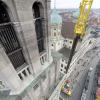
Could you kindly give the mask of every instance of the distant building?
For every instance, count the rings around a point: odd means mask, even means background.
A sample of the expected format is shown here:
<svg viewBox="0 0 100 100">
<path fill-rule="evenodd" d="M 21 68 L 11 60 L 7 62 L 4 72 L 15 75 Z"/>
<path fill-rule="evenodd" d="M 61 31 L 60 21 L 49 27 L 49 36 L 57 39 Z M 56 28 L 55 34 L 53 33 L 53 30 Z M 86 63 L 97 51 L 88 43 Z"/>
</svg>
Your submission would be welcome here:
<svg viewBox="0 0 100 100">
<path fill-rule="evenodd" d="M 80 12 L 81 11 L 77 10 L 75 12 L 74 10 L 72 17 L 73 15 L 73 18 L 77 20 L 79 16 Z"/>
<path fill-rule="evenodd" d="M 69 39 L 66 40 L 66 38 L 62 36 L 62 30 L 66 30 L 67 33 L 68 30 L 62 28 L 66 28 L 67 26 L 64 27 L 62 22 L 62 18 L 57 11 L 56 8 L 54 8 L 51 14 L 51 30 L 50 41 L 50 45 L 51 51 L 55 51 L 56 53 L 54 54 L 58 55 L 61 54 L 62 56 L 60 59 L 60 69 L 61 75 L 62 77 L 65 73 L 66 75 L 66 69 L 69 56 L 70 52 L 70 51 L 72 44 L 73 41 Z M 69 40 L 70 42 L 69 43 L 65 41 Z M 71 42 L 71 47 L 70 45 Z"/>
<path fill-rule="evenodd" d="M 70 53 L 70 49 L 65 47 L 64 47 L 58 51 L 60 52 L 58 53 L 62 54 L 62 59 L 60 61 L 60 71 L 63 75 L 66 74 L 66 71 L 69 57 Z"/>
<path fill-rule="evenodd" d="M 54 8 L 51 14 L 51 30 L 50 41 L 51 43 L 50 44 L 51 50 L 57 51 L 63 47 L 63 39 L 61 35 L 62 23 L 62 19 L 60 15 L 58 13 L 56 9 L 57 8 Z"/>
<path fill-rule="evenodd" d="M 66 46 L 66 47 L 71 49 L 73 42 L 74 36 L 75 38 L 74 30 L 75 22 L 67 20 L 67 21 L 62 23 L 62 28 L 61 32 L 63 37 L 64 37 L 64 46 Z"/>
<path fill-rule="evenodd" d="M 89 26 L 96 26 L 100 25 L 100 16 L 99 12 L 97 12 L 93 10 L 90 15 L 88 23 Z"/>
</svg>

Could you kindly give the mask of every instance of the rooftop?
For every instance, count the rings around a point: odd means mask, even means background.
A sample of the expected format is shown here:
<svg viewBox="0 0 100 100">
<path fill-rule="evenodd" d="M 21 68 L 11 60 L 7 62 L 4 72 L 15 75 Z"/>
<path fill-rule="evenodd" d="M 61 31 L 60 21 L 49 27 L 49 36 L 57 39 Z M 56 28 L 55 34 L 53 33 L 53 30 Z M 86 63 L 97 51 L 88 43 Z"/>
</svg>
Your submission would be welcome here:
<svg viewBox="0 0 100 100">
<path fill-rule="evenodd" d="M 59 54 L 60 52 L 63 56 L 64 57 L 69 58 L 70 53 L 70 49 L 69 48 L 63 47 L 63 48 L 59 50 Z"/>
<path fill-rule="evenodd" d="M 66 21 L 68 22 L 63 21 L 62 25 L 62 29 L 61 32 L 63 37 L 66 38 L 74 39 L 74 29 L 75 23 L 71 21 Z"/>
<path fill-rule="evenodd" d="M 62 24 L 62 19 L 58 12 L 57 12 L 56 8 L 54 8 L 51 14 L 51 24 Z"/>
</svg>

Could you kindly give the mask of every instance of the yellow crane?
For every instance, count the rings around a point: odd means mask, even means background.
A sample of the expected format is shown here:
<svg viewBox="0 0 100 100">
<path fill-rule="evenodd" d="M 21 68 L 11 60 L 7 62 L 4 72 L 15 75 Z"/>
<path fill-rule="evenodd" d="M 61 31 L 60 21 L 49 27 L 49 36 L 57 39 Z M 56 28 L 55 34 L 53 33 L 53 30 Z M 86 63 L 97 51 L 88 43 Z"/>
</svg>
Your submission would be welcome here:
<svg viewBox="0 0 100 100">
<path fill-rule="evenodd" d="M 81 38 L 79 37 L 83 37 L 85 34 L 86 29 L 87 25 L 87 23 L 91 9 L 91 8 L 93 1 L 94 0 L 83 0 L 81 4 L 80 2 L 80 14 L 77 21 L 75 25 L 74 32 L 76 36 L 74 39 L 74 40 L 70 54 L 69 60 L 67 65 L 66 72 L 66 74 L 68 70 L 73 56 L 75 51 L 75 49 L 79 39 Z"/>
<path fill-rule="evenodd" d="M 74 31 L 76 35 L 83 36 L 85 35 L 85 31 L 87 23 L 91 9 L 91 8 L 93 1 L 94 0 L 83 0 L 81 4 L 80 5 L 80 14 L 77 22 L 75 26 L 75 30 Z"/>
</svg>

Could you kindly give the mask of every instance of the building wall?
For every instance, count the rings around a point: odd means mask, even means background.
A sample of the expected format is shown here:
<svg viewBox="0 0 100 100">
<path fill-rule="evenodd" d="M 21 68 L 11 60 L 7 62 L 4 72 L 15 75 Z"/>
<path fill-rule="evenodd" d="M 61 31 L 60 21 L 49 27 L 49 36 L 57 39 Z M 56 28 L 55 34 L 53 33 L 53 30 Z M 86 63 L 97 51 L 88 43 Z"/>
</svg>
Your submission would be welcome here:
<svg viewBox="0 0 100 100">
<path fill-rule="evenodd" d="M 18 76 L 14 68 L 9 59 L 4 50 L 2 46 L 0 44 L 0 80 L 4 82 L 6 84 L 4 85 L 8 87 L 13 91 L 18 88 L 20 87 L 21 81 Z"/>
<path fill-rule="evenodd" d="M 51 50 L 57 51 L 61 49 L 63 46 L 63 39 L 61 35 L 61 29 L 62 25 L 51 25 L 51 30 L 50 43 L 51 41 L 50 46 Z"/>
<path fill-rule="evenodd" d="M 51 46 L 51 50 L 56 51 L 61 50 L 59 49 L 63 48 L 63 40 L 59 40 L 55 41 L 51 41 L 50 48 Z"/>
<path fill-rule="evenodd" d="M 50 95 L 51 91 L 50 89 L 55 86 L 55 79 L 58 80 L 59 78 L 59 73 L 58 69 L 57 71 L 55 70 L 57 66 L 56 67 L 53 63 L 54 62 L 50 60 L 51 56 L 49 54 L 48 40 L 50 31 L 49 27 L 48 29 L 50 23 L 48 19 L 50 19 L 49 13 L 50 11 L 50 1 L 44 0 L 38 0 L 38 2 L 40 2 L 43 4 L 44 10 L 44 20 L 45 24 L 44 26 L 45 32 L 44 30 L 45 36 L 45 46 L 46 50 L 41 54 L 39 53 L 37 43 L 37 39 L 35 29 L 35 24 L 34 26 L 35 20 L 33 16 L 33 12 L 32 9 L 33 3 L 37 1 L 37 0 L 2 0 L 8 7 L 7 9 L 9 13 L 9 15 L 16 31 L 17 36 L 19 40 L 20 44 L 23 49 L 23 53 L 27 63 L 24 68 L 20 68 L 19 70 L 15 70 L 15 69 L 5 52 L 4 48 L 0 45 L 0 80 L 2 80 L 5 84 L 5 85 L 11 89 L 10 95 L 11 97 L 14 95 L 19 95 L 17 96 L 19 97 L 15 100 L 19 100 L 18 98 L 21 100 L 46 100 Z M 24 70 L 27 75 L 26 77 L 23 73 Z M 23 75 L 22 76 L 23 79 L 20 78 L 19 75 Z M 30 85 L 33 84 L 34 82 L 34 85 Z M 51 65 L 50 65 L 51 63 L 53 64 Z M 48 67 L 47 68 L 47 69 L 44 68 Z M 6 99 L 7 98 L 3 99 L 6 100 Z M 53 71 L 53 76 L 52 74 Z M 59 70 L 59 67 L 58 68 Z"/>
<path fill-rule="evenodd" d="M 61 60 L 60 58 L 60 71 L 64 76 L 66 74 L 66 70 L 68 62 L 68 61 L 67 57 L 66 59 L 62 58 Z"/>
<path fill-rule="evenodd" d="M 34 71 L 34 73 L 38 73 L 41 69 L 40 64 L 39 55 L 37 43 L 35 28 L 34 23 L 35 21 L 33 15 L 32 7 L 35 1 L 32 0 L 28 1 L 24 0 L 24 1 L 22 0 L 18 1 L 20 0 L 15 0 L 15 3 L 16 7 L 19 20 L 21 23 L 22 30 L 23 32 L 23 36 L 24 36 L 27 47 L 29 54 L 29 56 L 31 60 L 32 67 Z"/>
<path fill-rule="evenodd" d="M 64 39 L 63 45 L 68 48 L 71 49 L 72 48 L 73 40 L 68 38 Z"/>
</svg>

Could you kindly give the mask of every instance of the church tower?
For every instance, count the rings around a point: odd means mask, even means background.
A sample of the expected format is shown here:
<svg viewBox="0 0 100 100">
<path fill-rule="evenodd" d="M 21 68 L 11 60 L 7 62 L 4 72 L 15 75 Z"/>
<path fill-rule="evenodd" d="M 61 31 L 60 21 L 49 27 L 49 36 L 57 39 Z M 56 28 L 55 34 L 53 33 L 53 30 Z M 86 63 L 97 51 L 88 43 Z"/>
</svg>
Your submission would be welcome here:
<svg viewBox="0 0 100 100">
<path fill-rule="evenodd" d="M 50 43 L 51 41 L 50 45 L 51 49 L 55 51 L 57 51 L 62 48 L 63 44 L 62 40 L 63 41 L 61 34 L 62 22 L 62 18 L 57 11 L 56 7 L 55 6 L 55 2 L 54 4 L 54 9 L 52 10 L 51 17 L 51 30 Z"/>
</svg>

